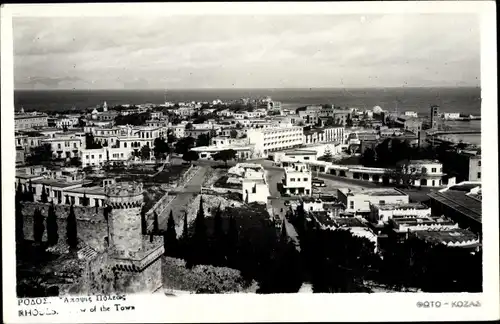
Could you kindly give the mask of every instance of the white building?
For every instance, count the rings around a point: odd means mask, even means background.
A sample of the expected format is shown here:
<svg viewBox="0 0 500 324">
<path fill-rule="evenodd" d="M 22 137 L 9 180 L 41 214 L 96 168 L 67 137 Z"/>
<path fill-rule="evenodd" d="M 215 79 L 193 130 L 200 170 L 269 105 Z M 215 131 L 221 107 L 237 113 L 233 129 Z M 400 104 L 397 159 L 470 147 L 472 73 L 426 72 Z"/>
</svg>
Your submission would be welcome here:
<svg viewBox="0 0 500 324">
<path fill-rule="evenodd" d="M 438 187 L 442 186 L 442 178 L 444 175 L 442 171 L 442 165 L 439 161 L 427 160 L 410 160 L 409 165 L 404 167 L 404 171 L 414 175 L 413 185 L 417 186 Z"/>
<path fill-rule="evenodd" d="M 99 149 L 83 149 L 81 152 L 82 158 L 81 156 L 82 167 L 104 166 L 107 160 L 107 150 L 106 148 L 103 148 Z"/>
<path fill-rule="evenodd" d="M 285 172 L 282 184 L 284 193 L 291 195 L 306 195 L 310 196 L 312 193 L 312 174 L 309 166 L 303 163 L 294 163 L 284 168 Z"/>
<path fill-rule="evenodd" d="M 284 127 L 280 127 L 265 129 L 254 129 L 248 130 L 247 135 L 250 143 L 255 145 L 255 151 L 258 156 L 266 157 L 269 152 L 277 151 L 296 147 L 303 144 L 303 128 L 299 126 L 286 126 Z"/>
<path fill-rule="evenodd" d="M 46 144 L 46 143 L 51 145 L 52 154 L 54 158 L 62 158 L 67 159 L 80 156 L 80 152 L 83 147 L 84 138 L 77 137 L 71 136 L 73 137 L 61 137 L 47 138 L 42 140 L 40 144 Z"/>
<path fill-rule="evenodd" d="M 48 127 L 48 114 L 34 112 L 32 113 L 25 113 L 24 112 L 14 114 L 15 130 L 21 130 L 30 129 L 36 127 Z"/>
<path fill-rule="evenodd" d="M 447 120 L 452 120 L 459 119 L 460 117 L 460 113 L 444 113 L 443 116 L 444 119 Z"/>
<path fill-rule="evenodd" d="M 422 218 L 431 216 L 431 208 L 420 203 L 383 204 L 376 203 L 370 204 L 370 208 L 372 219 L 376 220 L 380 222 L 387 222 L 391 219 L 396 218 Z"/>
<path fill-rule="evenodd" d="M 370 204 L 377 204 L 382 205 L 385 204 L 409 204 L 409 196 L 405 193 L 397 189 L 382 189 L 353 190 L 346 188 L 338 188 L 337 199 L 346 206 L 346 212 L 353 213 L 370 213 L 371 211 Z"/>
<path fill-rule="evenodd" d="M 171 130 L 173 134 L 176 138 L 180 138 L 185 137 L 185 124 L 180 124 L 176 125 L 170 125 L 169 124 L 168 129 Z"/>
<path fill-rule="evenodd" d="M 243 201 L 250 203 L 255 202 L 263 203 L 267 203 L 268 198 L 270 195 L 269 188 L 266 179 L 264 170 L 258 171 L 247 170 L 244 174 L 242 181 L 242 193 Z"/>
<path fill-rule="evenodd" d="M 231 144 L 227 145 L 221 144 L 216 145 L 204 146 L 195 147 L 191 149 L 199 154 L 199 159 L 209 160 L 213 160 L 213 156 L 218 153 L 225 150 L 234 150 L 236 153 L 236 160 L 243 160 L 248 159 L 255 158 L 254 153 L 254 149 L 253 145 L 241 145 Z"/>
<path fill-rule="evenodd" d="M 418 113 L 413 111 L 405 111 L 404 114 L 405 116 L 418 118 Z"/>
<path fill-rule="evenodd" d="M 55 127 L 61 129 L 66 127 L 67 128 L 71 128 L 78 125 L 79 120 L 79 116 L 64 116 L 66 117 L 61 117 L 56 119 L 55 122 Z"/>
</svg>

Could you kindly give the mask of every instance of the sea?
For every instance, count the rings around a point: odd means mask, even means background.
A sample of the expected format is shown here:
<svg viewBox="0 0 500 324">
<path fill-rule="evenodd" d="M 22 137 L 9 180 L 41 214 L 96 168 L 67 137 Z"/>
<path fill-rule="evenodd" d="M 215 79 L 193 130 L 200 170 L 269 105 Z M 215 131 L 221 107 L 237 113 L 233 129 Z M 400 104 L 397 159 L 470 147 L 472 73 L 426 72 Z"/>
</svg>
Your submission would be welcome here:
<svg viewBox="0 0 500 324">
<path fill-rule="evenodd" d="M 162 104 L 166 101 L 175 102 L 210 102 L 216 99 L 224 101 L 231 101 L 243 98 L 257 98 L 269 96 L 275 101 L 281 101 L 284 108 L 296 108 L 308 105 L 327 104 L 344 107 L 355 107 L 364 110 L 379 106 L 385 110 L 402 112 L 407 111 L 415 111 L 421 116 L 429 116 L 431 105 L 440 105 L 440 112 L 456 112 L 464 114 L 481 115 L 481 91 L 480 87 L 470 88 L 463 87 L 449 88 L 414 88 L 402 87 L 400 88 L 371 88 L 367 89 L 321 88 L 293 89 L 222 89 L 144 90 L 15 90 L 14 95 L 16 111 L 22 107 L 27 111 L 46 111 L 69 110 L 74 107 L 79 110 L 100 106 L 106 101 L 109 106 L 124 104 Z M 480 120 L 467 123 L 461 122 L 455 126 L 462 128 L 480 128 Z"/>
</svg>

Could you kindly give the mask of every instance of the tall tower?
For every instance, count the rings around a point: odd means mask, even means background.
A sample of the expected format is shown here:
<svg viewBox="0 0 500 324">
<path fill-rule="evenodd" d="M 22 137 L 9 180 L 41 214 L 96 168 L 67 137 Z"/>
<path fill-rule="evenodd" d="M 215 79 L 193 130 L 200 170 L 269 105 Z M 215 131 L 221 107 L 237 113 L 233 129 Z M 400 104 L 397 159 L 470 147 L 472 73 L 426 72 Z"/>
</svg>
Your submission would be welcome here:
<svg viewBox="0 0 500 324">
<path fill-rule="evenodd" d="M 430 121 L 430 125 L 432 130 L 436 130 L 438 129 L 439 121 L 439 106 L 435 105 L 433 105 L 432 104 L 430 113 L 431 113 Z"/>
<path fill-rule="evenodd" d="M 143 203 L 143 183 L 129 182 L 120 182 L 106 187 L 107 203 L 111 210 L 108 220 L 109 240 L 108 261 L 115 274 L 115 291 L 127 293 L 144 292 L 153 292 L 162 287 L 161 264 L 161 257 L 164 252 L 163 238 L 159 236 L 150 238 L 142 235 L 141 222 L 141 210 Z"/>
<path fill-rule="evenodd" d="M 103 111 L 106 112 L 108 111 L 108 108 L 106 100 L 103 105 Z"/>
</svg>

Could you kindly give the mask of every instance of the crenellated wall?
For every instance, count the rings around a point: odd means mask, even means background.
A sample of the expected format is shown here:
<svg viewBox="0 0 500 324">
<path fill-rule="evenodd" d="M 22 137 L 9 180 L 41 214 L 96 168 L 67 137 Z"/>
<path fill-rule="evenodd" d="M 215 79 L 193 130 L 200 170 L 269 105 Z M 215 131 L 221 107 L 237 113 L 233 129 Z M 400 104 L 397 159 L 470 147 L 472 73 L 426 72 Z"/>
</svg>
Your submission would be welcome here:
<svg viewBox="0 0 500 324">
<path fill-rule="evenodd" d="M 84 242 L 97 251 L 103 251 L 106 247 L 105 239 L 108 235 L 107 230 L 107 224 L 103 214 L 103 209 L 99 208 L 96 213 L 96 207 L 73 207 L 77 221 L 77 233 L 80 241 Z M 33 240 L 33 216 L 36 208 L 40 209 L 42 215 L 46 218 L 48 214 L 49 204 L 29 202 L 22 202 L 22 213 L 24 217 L 24 237 L 28 240 Z M 59 240 L 66 240 L 66 230 L 67 218 L 69 214 L 69 206 L 61 205 L 55 205 L 55 212 L 58 219 L 58 226 Z M 45 221 L 45 230 L 42 240 L 47 241 L 47 226 Z"/>
</svg>

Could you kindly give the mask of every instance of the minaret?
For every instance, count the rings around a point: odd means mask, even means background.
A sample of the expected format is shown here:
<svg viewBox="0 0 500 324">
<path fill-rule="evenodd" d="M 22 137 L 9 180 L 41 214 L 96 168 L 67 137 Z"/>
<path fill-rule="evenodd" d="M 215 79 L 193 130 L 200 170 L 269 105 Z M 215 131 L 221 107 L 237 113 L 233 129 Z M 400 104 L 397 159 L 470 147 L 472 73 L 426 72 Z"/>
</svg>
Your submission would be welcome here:
<svg viewBox="0 0 500 324">
<path fill-rule="evenodd" d="M 108 110 L 107 102 L 105 101 L 103 105 L 103 112 L 107 112 Z"/>
<path fill-rule="evenodd" d="M 23 114 L 25 113 L 23 106 L 21 106 L 21 108 L 20 113 Z"/>
</svg>

